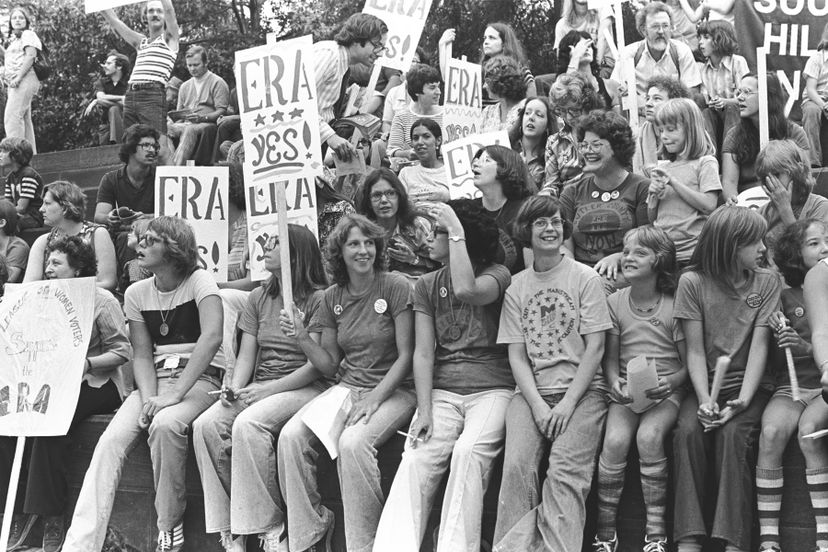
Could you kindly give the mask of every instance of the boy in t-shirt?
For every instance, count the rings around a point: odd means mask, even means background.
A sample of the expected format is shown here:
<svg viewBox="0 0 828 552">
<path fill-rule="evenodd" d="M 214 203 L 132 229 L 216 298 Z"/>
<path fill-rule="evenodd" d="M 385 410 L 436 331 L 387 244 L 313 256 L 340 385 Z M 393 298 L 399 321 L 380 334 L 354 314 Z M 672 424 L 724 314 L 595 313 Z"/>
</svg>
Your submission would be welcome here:
<svg viewBox="0 0 828 552">
<path fill-rule="evenodd" d="M 0 142 L 0 166 L 7 172 L 4 196 L 14 203 L 18 214 L 17 228 L 21 230 L 29 228 L 37 228 L 43 226 L 43 217 L 39 210 L 42 204 L 43 184 L 41 176 L 29 164 L 33 156 L 33 147 L 25 138 L 7 137 Z"/>
</svg>

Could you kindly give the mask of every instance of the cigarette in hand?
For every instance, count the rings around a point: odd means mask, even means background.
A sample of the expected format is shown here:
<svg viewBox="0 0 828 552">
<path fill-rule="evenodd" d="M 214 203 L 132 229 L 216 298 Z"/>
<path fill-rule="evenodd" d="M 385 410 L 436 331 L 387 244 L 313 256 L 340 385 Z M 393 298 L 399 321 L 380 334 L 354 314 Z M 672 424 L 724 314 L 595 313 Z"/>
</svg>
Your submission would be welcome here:
<svg viewBox="0 0 828 552">
<path fill-rule="evenodd" d="M 409 433 L 404 432 L 398 429 L 396 433 L 407 438 L 412 440 L 414 442 L 418 441 L 422 441 L 422 438 L 413 435 Z"/>
</svg>

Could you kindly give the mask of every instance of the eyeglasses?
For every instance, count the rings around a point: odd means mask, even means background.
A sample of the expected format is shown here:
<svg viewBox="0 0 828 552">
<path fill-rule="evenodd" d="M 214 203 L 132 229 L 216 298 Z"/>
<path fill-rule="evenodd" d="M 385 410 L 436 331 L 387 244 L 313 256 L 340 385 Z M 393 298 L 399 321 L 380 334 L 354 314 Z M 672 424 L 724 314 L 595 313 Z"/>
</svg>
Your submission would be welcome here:
<svg viewBox="0 0 828 552">
<path fill-rule="evenodd" d="M 563 227 L 563 221 L 559 218 L 536 218 L 532 223 L 533 228 L 540 230 L 545 230 L 548 226 L 557 227 Z"/>
<path fill-rule="evenodd" d="M 754 94 L 758 94 L 758 90 L 756 91 L 744 88 L 741 88 L 736 90 L 736 94 L 748 97 Z"/>
<path fill-rule="evenodd" d="M 581 152 L 587 152 L 587 151 L 596 153 L 601 151 L 605 144 L 602 142 L 595 142 L 591 143 L 585 142 L 579 142 L 578 146 Z"/>
<path fill-rule="evenodd" d="M 263 247 L 264 251 L 271 251 L 277 247 L 279 243 L 278 235 L 273 235 L 268 238 Z"/>
<path fill-rule="evenodd" d="M 144 234 L 138 238 L 138 245 L 145 247 L 151 247 L 159 243 L 166 243 L 166 238 L 152 235 L 148 234 Z"/>
<path fill-rule="evenodd" d="M 380 43 L 372 42 L 374 41 L 369 41 L 373 48 L 373 53 L 377 55 L 383 54 L 387 51 L 387 47 Z"/>
<path fill-rule="evenodd" d="M 155 142 L 156 143 L 139 143 L 138 146 L 142 148 L 146 151 L 153 151 L 157 152 L 159 151 L 161 147 L 159 143 Z"/>
<path fill-rule="evenodd" d="M 666 31 L 671 29 L 671 25 L 669 24 L 653 24 L 651 25 L 647 25 L 647 29 L 649 30 L 656 31 Z"/>
<path fill-rule="evenodd" d="M 583 114 L 583 109 L 579 108 L 555 108 L 554 110 L 555 114 L 562 117 L 565 115 L 572 117 L 577 117 Z"/>
<path fill-rule="evenodd" d="M 447 229 L 438 227 L 435 226 L 432 230 L 432 234 L 433 233 L 435 237 L 440 234 L 444 235 L 448 235 L 449 233 Z"/>
<path fill-rule="evenodd" d="M 394 200 L 398 198 L 398 192 L 393 189 L 388 190 L 372 192 L 369 196 L 372 202 L 380 202 L 384 197 L 390 200 Z"/>
</svg>

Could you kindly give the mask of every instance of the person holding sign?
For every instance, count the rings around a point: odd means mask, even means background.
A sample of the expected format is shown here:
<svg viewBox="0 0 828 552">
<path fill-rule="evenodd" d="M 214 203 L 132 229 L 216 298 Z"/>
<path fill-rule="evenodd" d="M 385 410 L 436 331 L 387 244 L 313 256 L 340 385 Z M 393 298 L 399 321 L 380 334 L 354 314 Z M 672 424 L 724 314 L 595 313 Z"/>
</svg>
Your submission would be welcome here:
<svg viewBox="0 0 828 552">
<path fill-rule="evenodd" d="M 408 380 L 413 350 L 413 315 L 408 302 L 411 286 L 403 276 L 383 271 L 384 231 L 362 215 L 345 215 L 328 239 L 326 255 L 335 283 L 325 291 L 318 313 L 319 324 L 322 328 L 321 345 L 316 345 L 311 339 L 302 339 L 303 349 L 313 360 L 314 367 L 329 378 L 339 373 L 340 381 L 333 389 L 347 389 L 350 403 L 344 430 L 338 438 L 338 471 L 343 505 L 347 551 L 371 551 L 384 503 L 376 452 L 395 432 L 409 423 L 417 402 Z M 292 550 L 305 551 L 318 544 L 328 546 L 333 533 L 334 514 L 322 505 L 316 482 L 316 464 L 321 442 L 302 420 L 303 412 L 313 405 L 313 400 L 285 425 L 279 438 L 277 456 L 279 480 L 287 509 L 288 539 Z"/>
<path fill-rule="evenodd" d="M 439 71 L 433 67 L 423 64 L 412 65 L 407 74 L 405 85 L 409 96 L 413 101 L 396 113 L 393 118 L 387 150 L 389 157 L 397 157 L 412 161 L 417 158 L 410 135 L 413 124 L 416 120 L 424 118 L 432 119 L 442 126 L 443 114 L 443 108 L 439 104 L 441 93 L 441 79 Z"/>
<path fill-rule="evenodd" d="M 7 550 L 13 550 L 22 545 L 36 517 L 43 517 L 43 552 L 59 552 L 65 536 L 64 512 L 69 502 L 66 467 L 71 450 L 72 440 L 67 436 L 30 438 L 25 447 L 29 452 L 24 470 L 27 474 L 23 492 L 19 492 Z M 121 305 L 110 292 L 97 286 L 94 298 L 94 318 L 77 405 L 69 431 L 91 415 L 110 413 L 120 406 L 125 389 L 120 367 L 132 357 Z M 57 279 L 95 277 L 97 270 L 97 262 L 94 248 L 78 236 L 63 236 L 50 244 L 45 274 L 46 279 Z M 16 439 L 11 437 L 0 437 L 0 492 L 7 495 Z"/>
<path fill-rule="evenodd" d="M 607 333 L 604 372 L 611 393 L 604 442 L 598 465 L 598 524 L 593 549 L 597 552 L 614 552 L 617 546 L 616 517 L 623 489 L 629 448 L 633 442 L 637 445 L 646 515 L 646 528 L 643 548 L 647 552 L 667 552 L 666 509 L 669 471 L 664 442 L 674 426 L 685 391 L 687 377 L 685 341 L 680 323 L 673 318 L 673 296 L 678 272 L 675 247 L 666 233 L 651 226 L 643 226 L 628 231 L 624 239 L 622 271 L 630 287 L 617 291 L 607 299 L 613 326 Z M 650 389 L 637 387 L 636 375 L 629 371 L 630 363 L 638 357 L 644 357 L 648 363 L 656 363 L 651 377 L 657 377 L 658 385 Z M 643 397 L 643 404 L 637 404 Z"/>
<path fill-rule="evenodd" d="M 443 161 L 440 157 L 440 149 L 443 142 L 441 125 L 429 117 L 416 120 L 411 128 L 410 137 L 414 152 L 420 164 L 403 167 L 399 174 L 399 179 L 408 191 L 409 199 L 414 207 L 425 206 L 435 202 L 447 203 L 450 198 L 450 193 Z"/>
<path fill-rule="evenodd" d="M 487 60 L 484 66 L 484 81 L 490 97 L 496 101 L 483 108 L 480 132 L 484 133 L 499 130 L 507 130 L 513 126 L 519 117 L 519 113 L 523 106 L 527 95 L 527 87 L 521 76 L 520 67 L 512 58 L 504 55 L 499 55 Z"/>
<path fill-rule="evenodd" d="M 174 8 L 171 0 L 148 0 L 145 6 L 144 14 L 148 27 L 148 36 L 131 29 L 117 17 L 112 9 L 103 10 L 103 15 L 113 30 L 124 40 L 138 52 L 124 99 L 123 123 L 126 128 L 138 123 L 146 124 L 159 131 L 162 148 L 161 157 L 166 160 L 171 155 L 172 149 L 167 136 L 167 120 L 166 87 L 172 73 L 179 47 L 179 29 Z"/>
<path fill-rule="evenodd" d="M 805 457 L 806 468 L 805 475 L 817 523 L 816 549 L 828 549 L 828 526 L 823 498 L 825 486 L 828 482 L 828 451 L 825 439 L 809 439 L 801 437 L 828 426 L 828 406 L 821 398 L 820 374 L 813 357 L 811 331 L 808 325 L 810 314 L 806 309 L 802 286 L 808 271 L 828 256 L 828 227 L 823 220 L 806 218 L 787 227 L 778 239 L 773 259 L 790 288 L 781 291 L 781 310 L 773 313 L 769 320 L 770 329 L 774 332 L 777 346 L 773 349 L 768 369 L 773 371 L 776 381 L 776 389 L 762 416 L 762 430 L 757 461 L 756 478 L 760 533 L 760 550 L 779 550 L 779 524 L 784 483 L 783 454 L 791 436 L 798 431 L 800 447 Z M 788 369 L 785 350 L 790 350 L 796 379 L 791 379 Z M 795 382 L 799 393 L 799 400 L 793 400 L 793 386 Z"/>
<path fill-rule="evenodd" d="M 414 300 L 416 342 L 413 367 L 419 407 L 408 432 L 409 438 L 380 520 L 374 551 L 381 552 L 393 549 L 395 544 L 402 550 L 419 550 L 436 493 L 445 472 L 451 467 L 442 507 L 439 537 L 435 550 L 449 552 L 480 549 L 483 500 L 492 472 L 494 462 L 502 450 L 505 436 L 505 413 L 515 387 L 505 346 L 496 344 L 498 323 L 504 293 L 511 279 L 508 269 L 493 262 L 497 247 L 497 231 L 480 207 L 467 198 L 433 207 L 434 231 L 428 242 L 431 258 L 444 264 L 443 268 L 423 276 L 415 285 Z"/>
<path fill-rule="evenodd" d="M 504 298 L 497 342 L 508 345 L 510 365 L 519 390 L 512 398 L 506 413 L 506 445 L 493 548 L 495 552 L 577 551 L 581 549 L 586 512 L 585 501 L 591 485 L 607 409 L 605 398 L 606 385 L 598 372 L 604 350 L 605 333 L 612 325 L 600 278 L 594 270 L 562 254 L 563 243 L 569 232 L 569 224 L 564 220 L 558 199 L 542 196 L 528 198 L 518 213 L 515 227 L 521 245 L 531 247 L 534 259 L 533 266 L 514 276 Z M 537 484 L 542 478 L 538 471 L 541 460 L 548 450 L 548 470 L 541 489 Z"/>
<path fill-rule="evenodd" d="M 689 267 L 679 279 L 673 315 L 681 321 L 687 344 L 687 365 L 693 390 L 682 403 L 673 438 L 675 484 L 674 535 L 679 552 L 699 552 L 706 536 L 723 541 L 728 552 L 749 551 L 753 520 L 752 447 L 763 411 L 774 388 L 765 370 L 770 332 L 767 319 L 778 307 L 782 285 L 777 274 L 759 267 L 766 251 L 762 241 L 767 225 L 759 213 L 744 207 L 722 206 L 713 213 L 703 227 Z M 730 367 L 711 393 L 710 385 L 720 358 L 730 361 Z M 717 496 L 708 498 L 706 491 L 711 488 L 710 479 L 714 479 Z M 712 513 L 705 504 L 714 504 Z"/>
<path fill-rule="evenodd" d="M 270 237 L 265 247 L 265 265 L 271 276 L 267 283 L 252 292 L 238 321 L 241 338 L 232 380 L 222 391 L 220 403 L 215 404 L 195 420 L 193 441 L 204 491 L 206 530 L 210 533 L 220 532 L 224 549 L 235 552 L 244 551 L 245 535 L 263 535 L 265 552 L 277 552 L 285 536 L 285 509 L 276 473 L 275 439 L 284 424 L 303 406 L 322 392 L 328 386 L 303 351 L 303 339 L 319 342 L 321 329 L 316 328 L 315 316 L 327 284 L 320 251 L 314 235 L 305 227 L 289 223 L 288 232 L 291 266 L 293 302 L 309 325 L 300 336 L 287 336 L 279 326 L 279 314 L 285 308 L 281 282 L 280 241 L 276 234 Z"/>
<path fill-rule="evenodd" d="M 186 505 L 185 474 L 190 424 L 217 399 L 209 393 L 219 389 L 225 363 L 220 347 L 222 341 L 223 313 L 218 289 L 211 275 L 199 267 L 195 235 L 188 223 L 179 217 L 162 216 L 152 220 L 139 243 L 137 257 L 141 266 L 152 273 L 153 277 L 135 283 L 126 290 L 125 308 L 134 355 L 133 366 L 136 388 L 128 397 L 98 441 L 78 498 L 63 552 L 84 552 L 102 547 L 126 455 L 147 430 L 155 484 L 155 504 L 159 534 L 156 552 L 180 552 L 184 547 L 183 516 Z"/>
</svg>

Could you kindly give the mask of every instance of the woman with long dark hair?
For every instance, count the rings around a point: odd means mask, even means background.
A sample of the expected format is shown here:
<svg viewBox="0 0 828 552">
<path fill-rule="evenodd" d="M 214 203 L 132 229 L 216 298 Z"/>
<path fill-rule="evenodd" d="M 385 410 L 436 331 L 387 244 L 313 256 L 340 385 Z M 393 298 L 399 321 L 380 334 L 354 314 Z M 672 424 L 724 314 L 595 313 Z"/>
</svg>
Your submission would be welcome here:
<svg viewBox="0 0 828 552">
<path fill-rule="evenodd" d="M 605 105 L 606 109 L 612 109 L 620 113 L 620 96 L 618 83 L 610 78 L 601 78 L 596 43 L 589 32 L 572 30 L 560 39 L 560 44 L 558 50 L 558 73 L 578 74 L 594 89 Z"/>
<path fill-rule="evenodd" d="M 28 10 L 22 6 L 15 6 L 10 10 L 9 21 L 8 41 L 5 47 L 4 80 L 7 87 L 7 95 L 4 118 L 5 136 L 24 138 L 31 144 L 34 153 L 37 153 L 36 142 L 31 114 L 31 101 L 40 88 L 40 82 L 33 68 L 39 51 L 43 49 L 42 43 L 35 32 L 31 28 L 32 18 Z"/>
<path fill-rule="evenodd" d="M 410 136 L 414 154 L 419 159 L 419 164 L 404 167 L 399 174 L 399 178 L 406 188 L 411 202 L 415 206 L 424 205 L 435 202 L 447 202 L 450 198 L 449 187 L 443 161 L 440 156 L 440 148 L 443 142 L 442 129 L 436 121 L 428 118 L 420 118 L 411 126 Z"/>
<path fill-rule="evenodd" d="M 509 131 L 509 137 L 513 150 L 519 153 L 528 168 L 530 183 L 538 190 L 542 187 L 545 174 L 545 147 L 549 137 L 554 133 L 557 127 L 555 113 L 548 99 L 544 97 L 527 98 L 527 100 L 520 112 L 518 119 Z"/>
</svg>

